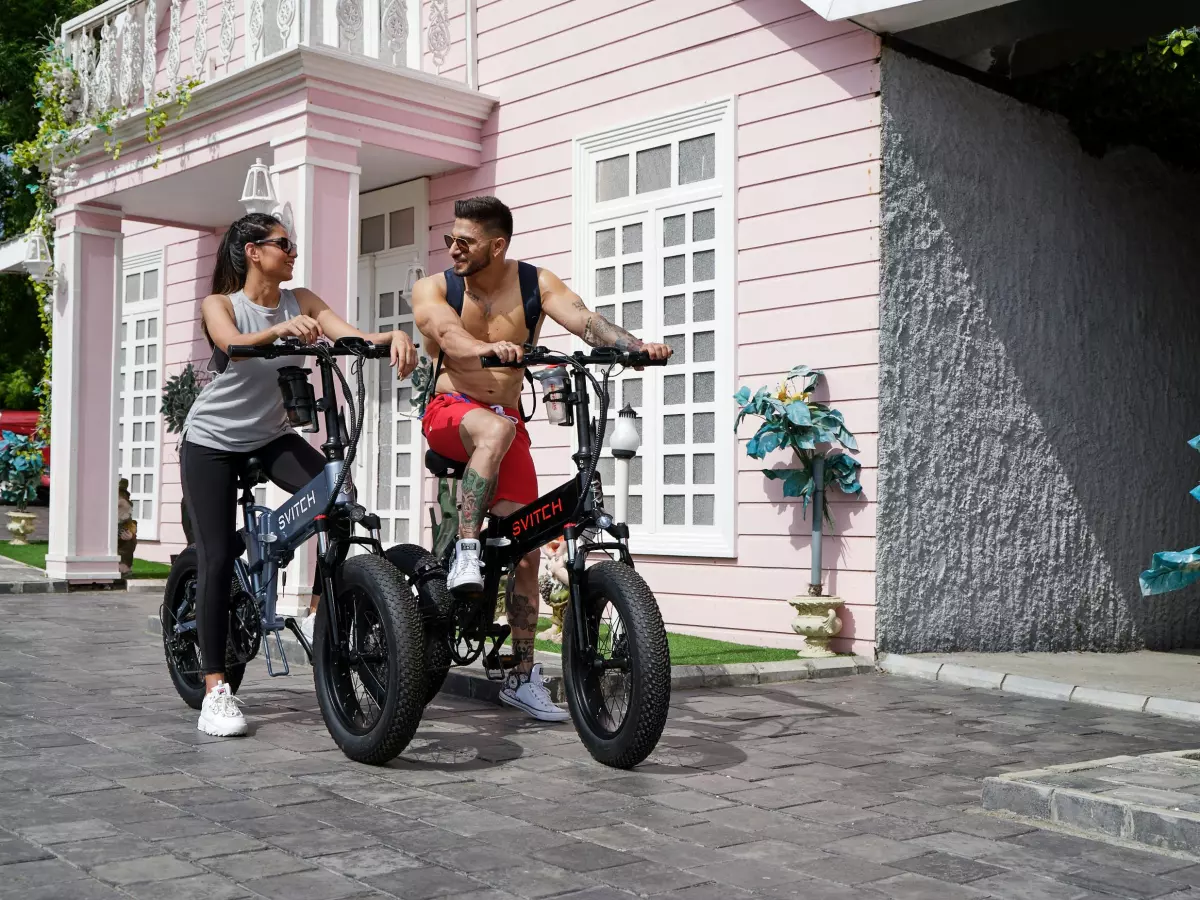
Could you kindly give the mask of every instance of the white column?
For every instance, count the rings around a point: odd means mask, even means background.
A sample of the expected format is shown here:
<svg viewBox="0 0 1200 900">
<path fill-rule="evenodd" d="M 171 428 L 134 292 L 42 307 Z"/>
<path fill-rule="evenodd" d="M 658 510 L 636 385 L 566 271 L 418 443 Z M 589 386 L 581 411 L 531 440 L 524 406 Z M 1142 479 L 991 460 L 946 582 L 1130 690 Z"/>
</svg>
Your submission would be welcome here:
<svg viewBox="0 0 1200 900">
<path fill-rule="evenodd" d="M 55 258 L 60 277 L 53 310 L 50 525 L 47 571 L 51 577 L 82 583 L 115 581 L 120 579 L 116 544 L 119 369 L 122 239 L 120 218 L 109 211 L 77 208 L 59 215 L 56 225 Z"/>
<path fill-rule="evenodd" d="M 294 280 L 286 287 L 306 287 L 316 292 L 340 317 L 353 324 L 358 275 L 359 183 L 358 140 L 326 134 L 317 135 L 307 132 L 274 140 L 274 164 L 271 168 L 280 204 L 291 203 L 299 251 Z M 287 571 L 287 583 L 279 602 L 280 615 L 291 615 L 308 607 L 315 561 L 315 541 L 298 552 Z M 278 506 L 286 497 L 274 487 L 275 494 L 268 492 L 268 505 Z M 308 436 L 316 447 L 327 439 L 322 418 L 322 432 Z M 321 388 L 315 364 L 312 380 L 319 396 Z"/>
</svg>

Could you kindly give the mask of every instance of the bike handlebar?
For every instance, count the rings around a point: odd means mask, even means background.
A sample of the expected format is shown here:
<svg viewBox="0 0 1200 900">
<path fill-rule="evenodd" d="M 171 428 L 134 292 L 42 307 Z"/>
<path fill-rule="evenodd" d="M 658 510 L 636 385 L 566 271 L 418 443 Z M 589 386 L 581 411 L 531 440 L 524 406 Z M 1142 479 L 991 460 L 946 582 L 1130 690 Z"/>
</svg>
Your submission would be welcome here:
<svg viewBox="0 0 1200 900">
<path fill-rule="evenodd" d="M 390 346 L 386 344 L 376 344 L 357 337 L 344 337 L 331 344 L 305 344 L 295 337 L 290 337 L 274 344 L 258 346 L 242 345 L 230 345 L 228 349 L 229 358 L 247 358 L 252 357 L 270 359 L 286 356 L 318 356 L 324 354 L 335 356 L 360 356 L 368 358 L 384 358 L 390 356 Z"/>
<path fill-rule="evenodd" d="M 567 361 L 581 366 L 593 364 L 605 365 L 610 364 L 617 364 L 628 367 L 663 366 L 668 364 L 668 359 L 652 360 L 647 351 L 621 351 L 615 348 L 595 348 L 589 353 L 579 351 L 569 354 L 551 350 L 542 346 L 534 347 L 525 344 L 523 357 L 521 361 L 505 362 L 494 356 L 480 357 L 482 368 L 523 368 L 529 366 L 562 364 Z"/>
</svg>

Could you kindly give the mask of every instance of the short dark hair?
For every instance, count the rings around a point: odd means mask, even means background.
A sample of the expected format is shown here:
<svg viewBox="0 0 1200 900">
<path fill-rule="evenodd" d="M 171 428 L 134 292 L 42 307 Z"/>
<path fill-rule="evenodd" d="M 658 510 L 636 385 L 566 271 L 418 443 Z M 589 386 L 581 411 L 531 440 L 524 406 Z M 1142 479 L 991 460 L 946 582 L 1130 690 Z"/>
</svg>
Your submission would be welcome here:
<svg viewBox="0 0 1200 900">
<path fill-rule="evenodd" d="M 498 232 L 510 241 L 513 233 L 513 219 L 511 211 L 504 203 L 494 196 L 478 196 L 456 201 L 454 210 L 455 217 L 470 220 L 480 224 L 490 231 Z"/>
</svg>

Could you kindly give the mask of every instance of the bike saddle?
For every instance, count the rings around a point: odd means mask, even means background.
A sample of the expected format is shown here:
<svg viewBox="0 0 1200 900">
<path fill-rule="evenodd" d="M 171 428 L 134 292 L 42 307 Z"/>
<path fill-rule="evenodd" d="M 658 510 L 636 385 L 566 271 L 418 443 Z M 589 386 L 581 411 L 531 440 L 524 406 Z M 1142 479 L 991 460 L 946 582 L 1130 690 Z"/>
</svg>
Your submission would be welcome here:
<svg viewBox="0 0 1200 900">
<path fill-rule="evenodd" d="M 443 456 L 431 449 L 427 449 L 425 456 L 425 467 L 434 477 L 441 478 L 462 479 L 467 463 L 450 459 Z"/>
<path fill-rule="evenodd" d="M 247 462 L 244 470 L 242 474 L 242 481 L 249 484 L 251 486 L 265 484 L 268 480 L 263 469 L 261 461 L 256 457 L 250 457 Z"/>
</svg>

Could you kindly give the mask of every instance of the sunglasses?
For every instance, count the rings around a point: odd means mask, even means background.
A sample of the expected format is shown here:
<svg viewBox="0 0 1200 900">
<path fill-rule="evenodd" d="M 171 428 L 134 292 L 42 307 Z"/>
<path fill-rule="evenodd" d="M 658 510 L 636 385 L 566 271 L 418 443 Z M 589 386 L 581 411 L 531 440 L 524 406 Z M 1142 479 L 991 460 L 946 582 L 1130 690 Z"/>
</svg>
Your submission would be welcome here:
<svg viewBox="0 0 1200 900">
<path fill-rule="evenodd" d="M 289 254 L 294 251 L 298 252 L 298 244 L 286 237 L 279 237 L 260 240 L 253 242 L 257 245 L 268 244 L 272 244 L 280 248 L 285 254 Z"/>
<path fill-rule="evenodd" d="M 479 243 L 474 238 L 458 237 L 448 234 L 444 234 L 445 247 L 449 250 L 455 245 L 463 252 L 469 252 L 474 244 Z"/>
</svg>

